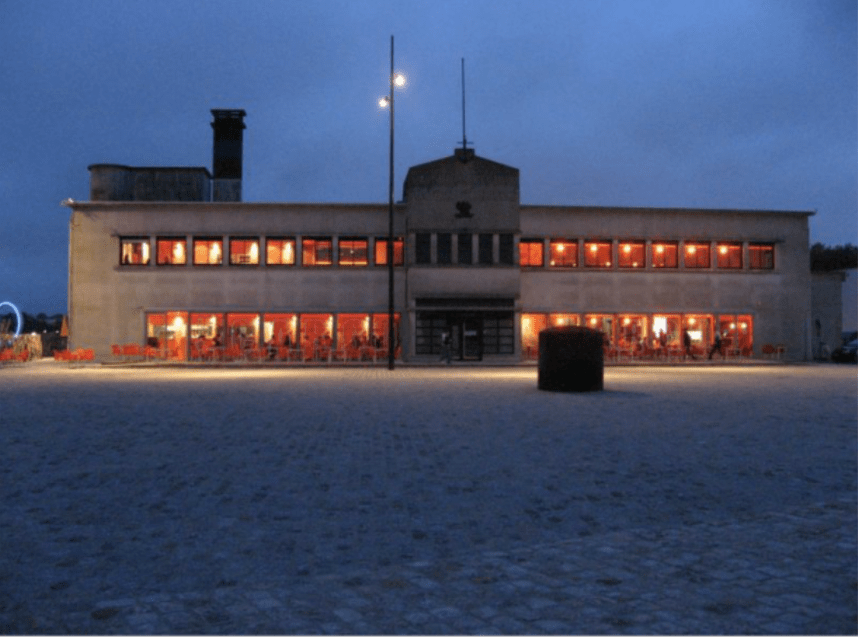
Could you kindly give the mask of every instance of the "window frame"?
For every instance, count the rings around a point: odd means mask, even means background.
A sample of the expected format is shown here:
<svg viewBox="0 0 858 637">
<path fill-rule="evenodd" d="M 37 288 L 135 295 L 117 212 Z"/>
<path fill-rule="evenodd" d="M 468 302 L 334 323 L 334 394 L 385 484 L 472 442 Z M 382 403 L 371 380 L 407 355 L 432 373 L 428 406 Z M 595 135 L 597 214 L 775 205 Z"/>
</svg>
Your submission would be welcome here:
<svg viewBox="0 0 858 637">
<path fill-rule="evenodd" d="M 593 239 L 591 240 L 585 240 L 584 247 L 584 264 L 586 268 L 595 269 L 613 269 L 613 240 L 599 239 Z M 608 252 L 608 262 L 603 260 L 605 248 Z M 593 251 L 593 247 L 598 248 Z"/>
<path fill-rule="evenodd" d="M 188 241 L 186 236 L 160 236 L 156 238 L 156 265 L 167 267 L 185 267 L 188 263 Z M 181 261 L 173 261 L 171 255 L 170 260 L 161 261 L 161 256 L 162 252 L 161 247 L 163 243 L 170 243 L 170 248 L 168 254 L 172 255 L 177 244 L 182 246 L 182 257 Z"/>
<path fill-rule="evenodd" d="M 224 261 L 224 241 L 222 236 L 194 236 L 192 240 L 192 246 L 193 254 L 192 265 L 195 267 L 219 267 L 223 265 Z M 217 263 L 210 263 L 212 249 L 210 245 L 207 250 L 208 256 L 207 262 L 197 262 L 197 252 L 198 246 L 202 247 L 203 244 L 215 244 L 219 245 L 219 255 Z"/>
<path fill-rule="evenodd" d="M 452 265 L 452 233 L 446 232 L 436 233 L 436 263 L 439 265 Z"/>
<path fill-rule="evenodd" d="M 617 267 L 623 269 L 645 269 L 646 265 L 646 243 L 642 240 L 622 240 L 618 242 L 618 250 Z M 634 259 L 635 256 L 640 256 L 639 260 Z"/>
<path fill-rule="evenodd" d="M 685 269 L 702 269 L 707 270 L 712 268 L 711 243 L 702 241 L 685 241 L 683 247 L 683 265 Z M 700 264 L 700 260 L 699 252 L 705 250 L 706 258 L 705 266 Z M 689 259 L 689 253 L 693 255 L 691 262 Z"/>
<path fill-rule="evenodd" d="M 388 237 L 376 237 L 374 249 L 374 262 L 376 266 L 387 266 L 387 247 Z M 393 247 L 394 267 L 399 266 L 403 266 L 405 257 L 404 252 L 404 241 L 402 237 L 394 237 Z"/>
<path fill-rule="evenodd" d="M 457 264 L 469 266 L 473 264 L 473 233 L 467 232 L 462 232 L 457 234 Z"/>
<path fill-rule="evenodd" d="M 579 266 L 578 243 L 577 239 L 550 239 L 549 243 L 548 260 L 548 267 L 555 268 L 575 268 Z M 556 251 L 562 253 L 559 264 L 555 258 L 555 246 L 562 247 Z M 569 263 L 569 253 L 571 252 L 571 259 L 572 263 Z"/>
<path fill-rule="evenodd" d="M 774 243 L 758 242 L 751 242 L 748 247 L 748 253 L 749 269 L 757 271 L 773 271 L 775 268 L 775 247 Z"/>
<path fill-rule="evenodd" d="M 272 236 L 265 238 L 265 265 L 268 267 L 294 267 L 297 263 L 297 241 L 295 236 Z M 280 242 L 281 245 L 277 248 L 277 253 L 281 255 L 280 262 L 272 262 L 269 258 L 271 247 L 273 242 Z M 291 244 L 292 248 L 292 262 L 282 262 L 282 255 L 284 244 Z"/>
<path fill-rule="evenodd" d="M 333 250 L 333 236 L 303 236 L 301 239 L 302 250 L 301 251 L 301 266 L 314 268 L 319 267 L 324 268 L 333 266 L 334 251 Z M 327 261 L 318 259 L 320 254 L 324 254 L 327 249 Z M 307 255 L 311 250 L 313 258 L 308 260 Z"/>
<path fill-rule="evenodd" d="M 652 268 L 657 269 L 677 269 L 679 265 L 679 245 L 677 241 L 652 241 L 650 249 L 650 263 Z M 672 263 L 669 263 L 669 255 L 672 251 Z M 658 247 L 662 248 L 662 253 L 658 252 Z"/>
<path fill-rule="evenodd" d="M 369 242 L 368 237 L 363 236 L 347 237 L 341 237 L 338 242 L 338 247 L 337 251 L 338 255 L 337 261 L 339 266 L 350 267 L 367 267 L 369 264 Z M 362 244 L 363 259 L 361 261 L 359 256 L 361 251 L 361 247 L 356 247 L 352 244 Z M 344 259 L 344 249 L 351 253 Z"/>
<path fill-rule="evenodd" d="M 250 267 L 255 267 L 260 265 L 261 242 L 258 236 L 229 236 L 229 262 L 230 266 Z M 241 262 L 241 260 L 236 261 L 236 257 L 243 256 L 253 256 L 245 252 L 236 253 L 235 246 L 237 242 L 244 242 L 256 245 L 256 261 Z"/>
<path fill-rule="evenodd" d="M 148 267 L 152 261 L 152 257 L 151 241 L 149 237 L 129 236 L 119 237 L 119 266 L 133 268 Z M 125 261 L 125 246 L 140 246 L 140 261 L 136 262 L 132 260 Z M 131 257 L 132 259 L 136 257 L 136 250 L 132 250 Z"/>
<path fill-rule="evenodd" d="M 417 232 L 415 235 L 415 264 L 420 265 L 426 265 L 431 264 L 431 233 L 425 232 Z"/>
<path fill-rule="evenodd" d="M 477 264 L 485 266 L 494 264 L 494 235 L 491 233 L 478 233 L 478 247 Z"/>
<path fill-rule="evenodd" d="M 718 270 L 739 270 L 743 269 L 743 247 L 741 242 L 716 242 L 716 261 Z"/>
<path fill-rule="evenodd" d="M 542 239 L 530 238 L 523 238 L 519 240 L 519 265 L 523 268 L 543 268 L 545 263 L 545 257 L 544 242 Z M 538 255 L 533 255 L 533 248 L 538 248 Z M 526 249 L 522 248 L 526 245 Z"/>
</svg>

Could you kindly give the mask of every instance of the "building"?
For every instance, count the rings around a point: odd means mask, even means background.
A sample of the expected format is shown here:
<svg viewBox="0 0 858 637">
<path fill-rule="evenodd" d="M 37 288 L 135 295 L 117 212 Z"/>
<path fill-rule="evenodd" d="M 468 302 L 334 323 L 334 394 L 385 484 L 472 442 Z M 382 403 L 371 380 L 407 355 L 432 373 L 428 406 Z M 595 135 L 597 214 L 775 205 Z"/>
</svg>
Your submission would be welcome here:
<svg viewBox="0 0 858 637">
<path fill-rule="evenodd" d="M 495 362 L 535 358 L 538 330 L 556 324 L 582 324 L 604 331 L 608 357 L 679 355 L 687 331 L 698 354 L 706 352 L 718 331 L 730 356 L 762 356 L 777 351 L 788 360 L 812 358 L 811 278 L 808 261 L 808 219 L 812 212 L 521 205 L 518 170 L 477 156 L 471 148 L 459 148 L 450 156 L 410 168 L 395 213 L 395 356 L 406 361 L 438 361 L 444 331 L 451 335 L 454 359 Z M 70 348 L 92 347 L 100 358 L 110 357 L 113 344 L 147 343 L 158 356 L 181 360 L 225 354 L 295 359 L 384 359 L 387 351 L 388 270 L 387 266 L 388 204 L 253 203 L 241 201 L 241 163 L 244 110 L 214 110 L 214 172 L 204 168 L 144 168 L 99 164 L 90 166 L 91 201 L 71 203 L 69 279 Z"/>
</svg>

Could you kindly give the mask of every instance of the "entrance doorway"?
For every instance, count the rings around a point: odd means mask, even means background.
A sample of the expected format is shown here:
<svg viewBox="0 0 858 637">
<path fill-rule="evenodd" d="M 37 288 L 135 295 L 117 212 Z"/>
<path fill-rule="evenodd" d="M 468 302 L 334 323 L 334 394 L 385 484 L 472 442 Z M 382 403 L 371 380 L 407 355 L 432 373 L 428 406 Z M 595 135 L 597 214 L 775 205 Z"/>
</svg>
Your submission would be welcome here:
<svg viewBox="0 0 858 637">
<path fill-rule="evenodd" d="M 417 313 L 416 332 L 416 355 L 441 355 L 441 337 L 445 331 L 450 334 L 452 359 L 462 361 L 482 361 L 485 355 L 511 355 L 513 351 L 513 312 L 452 311 L 426 311 Z"/>
</svg>

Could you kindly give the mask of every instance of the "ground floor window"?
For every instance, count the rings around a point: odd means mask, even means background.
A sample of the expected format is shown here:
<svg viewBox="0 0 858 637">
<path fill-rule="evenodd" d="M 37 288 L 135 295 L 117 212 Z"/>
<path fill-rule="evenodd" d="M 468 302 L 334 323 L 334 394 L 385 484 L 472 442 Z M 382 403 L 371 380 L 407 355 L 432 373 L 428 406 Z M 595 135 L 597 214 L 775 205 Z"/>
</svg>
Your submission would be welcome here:
<svg viewBox="0 0 858 637">
<path fill-rule="evenodd" d="M 304 313 L 194 312 L 171 311 L 147 313 L 145 317 L 146 331 L 146 343 L 149 348 L 149 357 L 171 360 L 375 360 L 388 357 L 388 313 Z M 396 357 L 401 358 L 400 337 L 400 313 L 394 315 L 394 344 Z M 352 343 L 358 347 L 354 352 L 347 350 Z"/>
<path fill-rule="evenodd" d="M 647 314 L 626 313 L 608 314 L 591 313 L 582 315 L 578 314 L 540 313 L 522 312 L 521 317 L 521 350 L 523 358 L 534 360 L 538 358 L 538 337 L 540 331 L 550 326 L 571 325 L 582 325 L 603 332 L 606 355 L 620 358 L 653 357 L 685 354 L 685 334 L 690 339 L 690 352 L 696 356 L 705 356 L 713 349 L 716 331 L 721 339 L 721 352 L 723 356 L 751 356 L 753 352 L 753 319 L 752 315 L 663 313 Z"/>
</svg>

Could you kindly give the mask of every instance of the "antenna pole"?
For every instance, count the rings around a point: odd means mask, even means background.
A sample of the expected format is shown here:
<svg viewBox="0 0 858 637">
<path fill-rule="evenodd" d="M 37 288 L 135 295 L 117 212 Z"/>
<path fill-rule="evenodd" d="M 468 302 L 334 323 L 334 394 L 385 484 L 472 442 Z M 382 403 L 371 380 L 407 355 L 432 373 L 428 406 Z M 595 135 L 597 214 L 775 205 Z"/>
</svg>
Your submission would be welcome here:
<svg viewBox="0 0 858 637">
<path fill-rule="evenodd" d="M 465 126 L 466 121 L 465 118 L 466 111 L 465 110 L 465 61 L 463 57 L 461 60 L 462 86 L 462 117 L 463 139 L 463 150 L 467 149 L 466 127 Z"/>
</svg>

